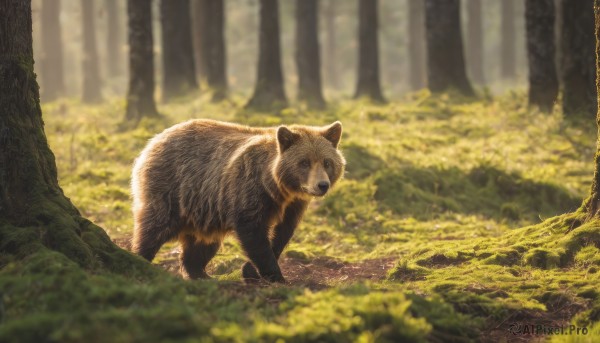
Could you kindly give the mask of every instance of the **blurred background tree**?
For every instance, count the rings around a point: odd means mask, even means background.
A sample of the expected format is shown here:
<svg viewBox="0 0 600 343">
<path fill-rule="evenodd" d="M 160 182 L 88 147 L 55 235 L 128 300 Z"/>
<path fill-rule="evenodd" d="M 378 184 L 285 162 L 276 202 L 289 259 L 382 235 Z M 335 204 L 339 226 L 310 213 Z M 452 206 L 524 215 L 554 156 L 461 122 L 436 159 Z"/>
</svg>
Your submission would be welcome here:
<svg viewBox="0 0 600 343">
<path fill-rule="evenodd" d="M 526 0 L 527 46 L 529 66 L 529 101 L 530 105 L 537 106 L 544 111 L 551 111 L 554 104 L 557 98 L 559 89 L 555 58 L 556 57 L 555 40 L 555 11 L 554 0 Z"/>
<path fill-rule="evenodd" d="M 365 97 L 376 102 L 385 102 L 381 89 L 379 61 L 379 46 L 378 29 L 379 25 L 378 0 L 359 0 L 359 25 L 358 36 L 359 40 L 358 55 L 358 77 L 356 91 L 354 97 L 357 98 Z"/>
<path fill-rule="evenodd" d="M 426 64 L 425 23 L 424 0 L 408 0 L 408 21 L 407 19 L 408 26 L 407 30 L 408 42 L 407 46 L 409 58 L 409 62 L 407 66 L 410 83 L 410 90 L 420 90 L 426 86 Z"/>
<path fill-rule="evenodd" d="M 592 118 L 596 113 L 597 106 L 596 79 L 594 21 L 593 0 L 572 1 L 562 0 L 558 2 L 560 7 L 559 16 L 561 31 L 559 37 L 561 75 L 561 80 L 563 95 L 563 111 L 566 116 L 576 116 L 581 115 L 586 120 Z"/>
<path fill-rule="evenodd" d="M 154 94 L 165 100 L 184 95 L 201 96 L 199 84 L 204 82 L 214 101 L 242 99 L 250 108 L 273 111 L 304 101 L 311 107 L 323 109 L 325 97 L 333 101 L 359 95 L 378 101 L 399 99 L 408 92 L 428 87 L 435 93 L 452 87 L 467 95 L 480 94 L 485 90 L 495 94 L 511 89 L 530 90 L 532 104 L 547 110 L 556 102 L 559 82 L 564 96 L 562 106 L 565 114 L 593 111 L 594 105 L 586 106 L 594 97 L 592 70 L 583 71 L 579 66 L 593 57 L 589 46 L 591 21 L 588 0 L 569 7 L 564 1 L 507 1 L 455 0 L 439 2 L 435 0 L 393 0 L 365 1 L 319 0 L 312 1 L 234 0 L 177 0 L 151 2 L 154 9 L 151 24 L 153 34 L 160 38 L 152 42 L 152 51 L 157 59 L 152 72 L 159 86 Z M 81 97 L 87 102 L 124 96 L 129 86 L 129 73 L 139 66 L 129 65 L 125 57 L 128 50 L 126 1 L 108 0 L 99 2 L 64 0 L 33 0 L 34 53 L 38 54 L 42 101 L 52 101 L 60 97 Z M 426 24 L 426 7 L 427 3 L 430 21 Z M 529 6 L 528 17 L 524 14 L 526 2 Z"/>
<path fill-rule="evenodd" d="M 95 18 L 95 0 L 81 0 L 82 14 L 83 38 L 82 50 L 83 61 L 83 70 L 82 101 L 89 103 L 97 103 L 102 101 L 102 95 L 101 91 L 102 87 L 99 67 L 100 63 L 97 46 Z"/>
<path fill-rule="evenodd" d="M 119 1 L 117 0 L 106 0 L 105 4 L 106 8 L 105 12 L 107 29 L 106 38 L 106 75 L 109 77 L 117 77 L 124 72 L 124 66 L 121 47 L 124 43 L 125 32 L 123 30 L 123 25 L 120 17 L 124 15 L 118 5 Z"/>
<path fill-rule="evenodd" d="M 60 0 L 50 0 L 42 2 L 41 13 L 41 33 L 42 37 L 41 41 L 40 66 L 41 82 L 42 96 L 45 101 L 53 101 L 60 97 L 65 95 L 65 90 L 62 39 L 62 32 L 60 19 L 61 5 Z"/>
<path fill-rule="evenodd" d="M 163 100 L 167 101 L 174 97 L 184 94 L 198 88 L 195 69 L 191 27 L 190 4 L 189 0 L 160 0 L 160 7 L 161 37 L 162 44 L 163 78 L 162 88 Z"/>
<path fill-rule="evenodd" d="M 469 66 L 468 73 L 474 84 L 480 85 L 484 84 L 483 51 L 483 38 L 484 28 L 482 18 L 482 0 L 467 0 L 467 23 L 466 56 L 467 66 Z"/>
<path fill-rule="evenodd" d="M 463 42 L 461 31 L 460 0 L 425 0 L 425 17 L 427 46 L 428 82 L 429 89 L 433 92 L 441 92 L 453 89 L 465 95 L 470 96 L 474 95 L 474 91 L 467 77 L 465 64 Z"/>
<path fill-rule="evenodd" d="M 279 7 L 278 0 L 260 0 L 259 52 L 256 83 L 253 94 L 245 108 L 260 110 L 280 109 L 287 106 L 287 99 L 285 94 L 282 68 L 281 63 L 280 33 L 279 14 Z"/>
<path fill-rule="evenodd" d="M 154 72 L 153 34 L 152 29 L 152 10 L 151 3 L 145 0 L 128 0 L 127 5 L 129 48 L 129 87 L 127 95 L 126 120 L 136 122 L 145 116 L 154 117 L 158 115 L 154 98 L 155 83 Z"/>
<path fill-rule="evenodd" d="M 322 93 L 322 87 L 320 61 L 320 51 L 318 35 L 318 11 L 317 0 L 296 0 L 296 42 L 295 53 L 297 70 L 299 79 L 298 86 L 298 100 L 306 102 L 310 107 L 317 108 L 324 108 L 325 102 Z"/>
<path fill-rule="evenodd" d="M 500 53 L 501 77 L 507 80 L 510 80 L 514 78 L 516 73 L 516 35 L 515 20 L 516 16 L 515 9 L 517 3 L 516 0 L 504 0 L 499 2 L 501 5 L 501 34 Z"/>
</svg>

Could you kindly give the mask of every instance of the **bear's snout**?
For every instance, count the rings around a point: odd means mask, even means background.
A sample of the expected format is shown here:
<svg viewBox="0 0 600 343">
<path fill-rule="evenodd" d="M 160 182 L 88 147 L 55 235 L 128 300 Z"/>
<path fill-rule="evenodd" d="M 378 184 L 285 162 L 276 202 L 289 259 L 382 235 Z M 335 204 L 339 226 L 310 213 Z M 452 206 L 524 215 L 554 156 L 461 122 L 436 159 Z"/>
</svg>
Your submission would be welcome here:
<svg viewBox="0 0 600 343">
<path fill-rule="evenodd" d="M 321 181 L 317 184 L 317 188 L 320 190 L 321 194 L 322 195 L 323 195 L 327 192 L 330 187 L 330 182 L 328 181 Z"/>
</svg>

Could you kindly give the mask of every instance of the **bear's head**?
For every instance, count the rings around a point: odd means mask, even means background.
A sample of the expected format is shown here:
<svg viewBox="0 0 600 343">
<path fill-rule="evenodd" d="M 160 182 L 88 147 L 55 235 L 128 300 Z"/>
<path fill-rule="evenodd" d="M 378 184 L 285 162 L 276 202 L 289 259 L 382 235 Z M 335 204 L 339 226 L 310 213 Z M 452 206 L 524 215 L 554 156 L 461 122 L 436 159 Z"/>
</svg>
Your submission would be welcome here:
<svg viewBox="0 0 600 343">
<path fill-rule="evenodd" d="M 338 121 L 332 124 L 324 127 L 296 126 L 280 126 L 277 130 L 278 157 L 274 167 L 274 173 L 278 183 L 288 191 L 299 197 L 323 196 L 343 175 L 346 162 L 338 148 L 342 132 L 342 124 Z"/>
</svg>

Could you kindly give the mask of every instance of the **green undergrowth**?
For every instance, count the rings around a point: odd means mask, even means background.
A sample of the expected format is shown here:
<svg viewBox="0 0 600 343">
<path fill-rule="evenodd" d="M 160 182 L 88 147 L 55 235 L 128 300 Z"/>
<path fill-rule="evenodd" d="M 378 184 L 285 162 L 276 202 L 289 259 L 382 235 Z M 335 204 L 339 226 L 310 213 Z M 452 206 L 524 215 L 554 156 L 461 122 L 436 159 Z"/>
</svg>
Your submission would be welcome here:
<svg viewBox="0 0 600 343">
<path fill-rule="evenodd" d="M 314 201 L 283 257 L 311 269 L 317 261 L 376 266 L 381 277 L 368 280 L 311 280 L 325 286 L 316 288 L 297 284 L 283 286 L 251 287 L 240 283 L 240 266 L 246 261 L 236 239 L 228 238 L 208 270 L 217 280 L 190 282 L 156 268 L 156 275 L 145 276 L 99 267 L 85 271 L 59 253 L 44 249 L 29 252 L 24 260 L 9 254 L 0 255 L 0 341 L 14 342 L 143 341 L 302 341 L 337 342 L 501 341 L 510 339 L 508 328 L 513 323 L 585 326 L 597 336 L 600 318 L 600 221 L 582 223 L 585 214 L 576 212 L 591 184 L 596 130 L 566 123 L 560 113 L 546 114 L 527 109 L 525 95 L 515 91 L 498 98 L 460 101 L 448 95 L 435 96 L 419 91 L 400 101 L 379 106 L 359 101 L 339 100 L 320 113 L 296 106 L 274 114 L 243 112 L 241 98 L 214 105 L 206 95 L 159 106 L 162 118 L 142 121 L 136 129 L 124 130 L 120 124 L 125 103 L 120 99 L 98 106 L 86 106 L 67 99 L 44 105 L 43 111 L 49 143 L 56 156 L 61 186 L 85 217 L 106 230 L 110 237 L 125 247 L 132 230 L 129 184 L 132 162 L 149 138 L 172 124 L 194 118 L 209 118 L 255 125 L 277 125 L 291 123 L 322 125 L 341 119 L 344 129 L 341 148 L 348 162 L 346 175 L 325 198 Z M 154 262 L 168 264 L 177 258 L 177 244 L 167 244 Z"/>
</svg>

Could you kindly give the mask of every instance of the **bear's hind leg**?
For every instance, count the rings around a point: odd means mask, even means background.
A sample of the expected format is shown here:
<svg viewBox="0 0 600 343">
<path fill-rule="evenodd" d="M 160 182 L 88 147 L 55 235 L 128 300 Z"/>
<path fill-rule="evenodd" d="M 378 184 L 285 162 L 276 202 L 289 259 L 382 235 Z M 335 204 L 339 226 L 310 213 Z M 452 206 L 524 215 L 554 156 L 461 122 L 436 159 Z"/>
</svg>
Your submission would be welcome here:
<svg viewBox="0 0 600 343">
<path fill-rule="evenodd" d="M 144 209 L 134 214 L 135 226 L 132 241 L 132 251 L 141 256 L 150 262 L 152 261 L 162 245 L 169 241 L 173 240 L 176 236 L 176 232 L 171 228 L 166 216 L 161 216 L 159 212 L 153 212 L 147 209 Z"/>
<path fill-rule="evenodd" d="M 201 241 L 197 241 L 195 236 L 185 235 L 180 240 L 182 247 L 182 252 L 180 256 L 181 264 L 181 271 L 183 275 L 189 277 L 190 279 L 209 278 L 209 277 L 205 269 L 210 260 L 216 255 L 221 245 L 221 241 L 209 243 Z"/>
</svg>

